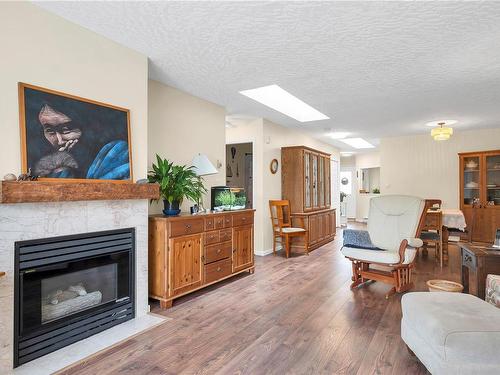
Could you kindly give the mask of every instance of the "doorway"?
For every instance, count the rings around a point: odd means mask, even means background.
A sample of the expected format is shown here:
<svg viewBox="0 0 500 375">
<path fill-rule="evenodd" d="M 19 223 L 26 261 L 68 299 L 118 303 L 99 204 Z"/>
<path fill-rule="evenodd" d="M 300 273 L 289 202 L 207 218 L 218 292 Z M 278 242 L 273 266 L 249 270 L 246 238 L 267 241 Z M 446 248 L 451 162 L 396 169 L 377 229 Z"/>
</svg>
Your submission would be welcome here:
<svg viewBox="0 0 500 375">
<path fill-rule="evenodd" d="M 244 189 L 246 197 L 246 208 L 253 208 L 253 145 L 252 141 L 247 143 L 227 144 L 226 147 L 226 183 L 227 187 Z"/>
</svg>

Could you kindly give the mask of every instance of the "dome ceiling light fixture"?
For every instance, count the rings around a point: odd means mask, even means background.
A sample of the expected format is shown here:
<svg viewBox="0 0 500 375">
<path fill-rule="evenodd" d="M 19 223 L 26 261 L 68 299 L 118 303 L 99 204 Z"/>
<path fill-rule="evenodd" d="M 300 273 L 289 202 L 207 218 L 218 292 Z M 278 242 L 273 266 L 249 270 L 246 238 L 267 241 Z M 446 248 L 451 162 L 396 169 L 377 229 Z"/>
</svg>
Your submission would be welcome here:
<svg viewBox="0 0 500 375">
<path fill-rule="evenodd" d="M 449 140 L 451 136 L 453 133 L 453 129 L 449 125 L 455 124 L 458 121 L 452 120 L 446 120 L 444 121 L 439 121 L 428 123 L 426 124 L 429 126 L 436 126 L 435 128 L 431 130 L 431 135 L 435 141 L 442 141 Z M 429 125 L 432 124 L 434 125 Z"/>
</svg>

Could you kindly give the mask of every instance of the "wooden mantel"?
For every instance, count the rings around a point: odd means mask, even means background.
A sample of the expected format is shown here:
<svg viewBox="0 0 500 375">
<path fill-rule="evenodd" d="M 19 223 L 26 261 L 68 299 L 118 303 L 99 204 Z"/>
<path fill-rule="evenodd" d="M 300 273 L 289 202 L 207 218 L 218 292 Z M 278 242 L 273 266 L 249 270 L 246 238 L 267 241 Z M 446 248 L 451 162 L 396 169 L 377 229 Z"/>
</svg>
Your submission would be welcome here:
<svg viewBox="0 0 500 375">
<path fill-rule="evenodd" d="M 148 199 L 159 199 L 159 184 L 146 184 L 103 182 L 69 182 L 47 181 L 2 181 L 0 187 L 0 203 L 4 204 L 21 203 L 48 202 L 79 201 L 102 200 Z"/>
</svg>

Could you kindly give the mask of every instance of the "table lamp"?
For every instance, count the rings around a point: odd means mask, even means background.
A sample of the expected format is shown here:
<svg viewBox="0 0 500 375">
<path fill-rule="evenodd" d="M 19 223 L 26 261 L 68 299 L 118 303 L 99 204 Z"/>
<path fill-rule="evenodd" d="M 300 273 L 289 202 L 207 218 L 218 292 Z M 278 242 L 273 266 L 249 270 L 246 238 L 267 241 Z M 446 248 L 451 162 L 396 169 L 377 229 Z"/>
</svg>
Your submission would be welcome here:
<svg viewBox="0 0 500 375">
<path fill-rule="evenodd" d="M 218 171 L 205 154 L 198 153 L 193 159 L 191 164 L 194 168 L 195 173 L 200 177 L 203 176 L 210 175 L 218 173 Z M 205 208 L 201 202 L 197 202 L 198 206 L 200 207 L 199 212 L 205 212 Z"/>
</svg>

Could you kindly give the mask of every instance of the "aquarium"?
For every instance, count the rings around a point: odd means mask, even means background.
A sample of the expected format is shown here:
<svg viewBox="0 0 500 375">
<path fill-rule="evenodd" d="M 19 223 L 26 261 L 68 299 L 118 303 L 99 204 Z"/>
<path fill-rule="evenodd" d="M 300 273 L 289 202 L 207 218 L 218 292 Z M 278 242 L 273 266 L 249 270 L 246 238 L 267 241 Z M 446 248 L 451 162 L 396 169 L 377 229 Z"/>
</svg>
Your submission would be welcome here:
<svg viewBox="0 0 500 375">
<path fill-rule="evenodd" d="M 216 211 L 227 211 L 245 209 L 247 201 L 245 191 L 243 188 L 232 188 L 225 186 L 217 186 L 211 188 L 211 210 Z"/>
</svg>

